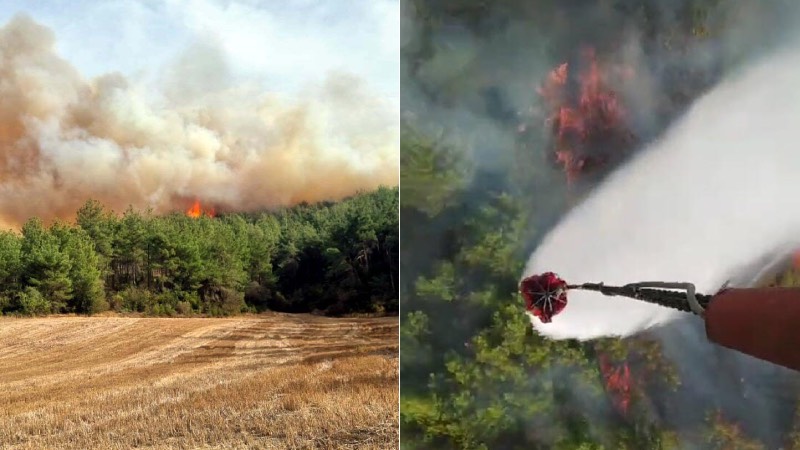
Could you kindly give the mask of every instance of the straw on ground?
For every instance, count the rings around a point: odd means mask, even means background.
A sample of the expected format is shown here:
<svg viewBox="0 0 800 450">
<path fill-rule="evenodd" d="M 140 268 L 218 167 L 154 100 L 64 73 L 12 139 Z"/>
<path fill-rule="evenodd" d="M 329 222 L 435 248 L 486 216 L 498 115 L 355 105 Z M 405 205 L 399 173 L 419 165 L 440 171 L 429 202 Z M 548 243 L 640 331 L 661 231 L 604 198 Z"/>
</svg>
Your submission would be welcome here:
<svg viewBox="0 0 800 450">
<path fill-rule="evenodd" d="M 277 315 L 224 319 L 176 319 L 105 317 L 59 317 L 32 319 L 0 318 L 0 447 L 18 449 L 41 448 L 109 449 L 136 448 L 168 449 L 175 448 L 346 448 L 381 449 L 397 447 L 398 364 L 397 359 L 397 318 L 342 319 Z"/>
</svg>

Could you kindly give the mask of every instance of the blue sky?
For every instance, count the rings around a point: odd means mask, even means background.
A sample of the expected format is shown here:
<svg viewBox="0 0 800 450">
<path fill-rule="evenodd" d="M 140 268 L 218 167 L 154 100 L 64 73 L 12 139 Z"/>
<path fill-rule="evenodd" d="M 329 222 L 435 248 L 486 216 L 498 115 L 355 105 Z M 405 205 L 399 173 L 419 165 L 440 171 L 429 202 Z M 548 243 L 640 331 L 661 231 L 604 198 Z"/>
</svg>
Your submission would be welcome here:
<svg viewBox="0 0 800 450">
<path fill-rule="evenodd" d="M 257 81 L 270 91 L 291 93 L 307 84 L 322 81 L 330 72 L 347 72 L 362 78 L 376 94 L 396 104 L 399 100 L 399 0 L 347 0 L 325 1 L 295 0 L 87 0 L 79 1 L 57 0 L 16 1 L 0 0 L 0 23 L 4 24 L 17 13 L 24 12 L 40 23 L 52 29 L 56 37 L 57 51 L 88 78 L 117 70 L 132 78 L 155 80 L 162 76 L 170 64 L 192 47 L 214 50 L 218 59 L 225 62 L 227 76 L 234 81 Z"/>
</svg>

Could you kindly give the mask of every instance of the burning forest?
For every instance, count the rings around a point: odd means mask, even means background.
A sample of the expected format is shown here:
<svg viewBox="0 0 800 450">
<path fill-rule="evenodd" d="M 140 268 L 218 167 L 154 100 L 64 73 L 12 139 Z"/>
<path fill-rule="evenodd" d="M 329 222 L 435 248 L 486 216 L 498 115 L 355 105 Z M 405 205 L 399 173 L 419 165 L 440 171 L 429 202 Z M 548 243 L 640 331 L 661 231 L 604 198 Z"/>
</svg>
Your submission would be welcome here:
<svg viewBox="0 0 800 450">
<path fill-rule="evenodd" d="M 787 144 L 797 119 L 792 107 L 776 108 L 774 100 L 796 82 L 793 49 L 755 68 L 764 50 L 788 42 L 776 24 L 790 25 L 799 11 L 775 1 L 756 4 L 737 2 L 509 2 L 471 7 L 421 1 L 407 1 L 408 38 L 404 39 L 404 116 L 409 129 L 424 136 L 432 122 L 442 125 L 400 152 L 408 156 L 400 170 L 415 174 L 414 183 L 436 191 L 427 198 L 404 196 L 401 215 L 413 219 L 402 240 L 403 304 L 401 417 L 405 440 L 437 448 L 514 447 L 569 448 L 797 448 L 795 411 L 800 403 L 796 374 L 710 343 L 697 317 L 630 300 L 578 292 L 565 308 L 551 296 L 557 315 L 525 316 L 523 297 L 506 295 L 524 277 L 553 270 L 570 280 L 624 285 L 641 279 L 697 282 L 698 292 L 713 293 L 726 282 L 748 284 L 763 268 L 753 263 L 770 251 L 790 252 L 798 246 L 796 210 L 779 190 L 792 191 L 797 164 Z M 770 182 L 742 183 L 751 172 Z M 791 275 L 776 281 L 788 286 L 798 279 Z"/>
<path fill-rule="evenodd" d="M 244 0 L 44 1 L 0 3 L 0 342 L 0 448 L 98 449 L 135 448 L 332 448 L 384 449 L 397 447 L 399 233 L 398 0 L 358 0 L 343 2 L 269 2 Z"/>
<path fill-rule="evenodd" d="M 196 202 L 186 212 L 167 215 L 143 214 L 130 208 L 120 218 L 97 201 L 87 201 L 76 213 L 77 225 L 59 222 L 47 227 L 38 217 L 24 222 L 20 233 L 0 232 L 0 313 L 28 315 L 72 313 L 91 314 L 108 311 L 164 316 L 231 315 L 247 312 L 275 311 L 337 315 L 348 313 L 390 313 L 396 308 L 397 252 L 397 189 L 383 188 L 335 202 L 301 205 L 256 214 L 227 213 L 224 220 L 202 220 L 214 217 L 214 211 Z"/>
<path fill-rule="evenodd" d="M 383 315 L 396 310 L 397 254 L 397 150 L 399 136 L 391 97 L 363 67 L 353 67 L 353 72 L 329 69 L 323 63 L 312 73 L 291 73 L 298 87 L 269 87 L 264 79 L 279 73 L 260 67 L 235 66 L 223 30 L 185 28 L 186 11 L 176 5 L 178 18 L 166 27 L 184 32 L 186 40 L 167 37 L 175 53 L 161 53 L 166 62 L 135 61 L 136 69 L 85 76 L 99 64 L 82 60 L 73 50 L 75 65 L 60 55 L 56 32 L 19 12 L 0 28 L 0 203 L 0 299 L 0 313 L 17 315 L 131 313 L 160 316 L 229 315 L 266 310 L 334 315 L 357 312 Z M 38 12 L 70 41 L 89 51 L 97 49 L 69 32 L 76 26 L 62 27 L 48 19 L 47 10 Z M 100 11 L 89 2 L 79 7 L 120 21 L 118 10 Z M 126 41 L 117 47 L 132 52 L 148 45 Z M 251 8 L 259 17 L 272 17 L 274 10 Z M 259 32 L 237 40 L 259 44 Z"/>
<path fill-rule="evenodd" d="M 596 49 L 586 46 L 580 52 L 574 63 L 565 62 L 552 70 L 537 91 L 546 110 L 544 124 L 524 123 L 519 126 L 520 132 L 543 127 L 552 138 L 547 157 L 564 171 L 567 183 L 572 185 L 581 178 L 607 172 L 631 155 L 638 142 L 627 120 L 628 110 L 613 86 L 620 86 L 636 75 L 632 68 L 598 61 Z"/>
<path fill-rule="evenodd" d="M 185 214 L 189 217 L 194 218 L 198 218 L 204 216 L 212 218 L 216 216 L 215 208 L 204 208 L 201 204 L 199 200 L 195 200 L 191 207 L 186 210 Z"/>
</svg>

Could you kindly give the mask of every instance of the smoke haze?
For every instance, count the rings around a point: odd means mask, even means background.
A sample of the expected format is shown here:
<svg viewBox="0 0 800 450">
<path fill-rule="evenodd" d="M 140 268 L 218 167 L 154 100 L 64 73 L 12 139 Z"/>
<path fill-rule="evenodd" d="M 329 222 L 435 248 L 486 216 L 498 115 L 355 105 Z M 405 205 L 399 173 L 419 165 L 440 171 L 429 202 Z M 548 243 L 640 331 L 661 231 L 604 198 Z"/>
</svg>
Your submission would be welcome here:
<svg viewBox="0 0 800 450">
<path fill-rule="evenodd" d="M 127 207 L 152 208 L 158 213 L 187 209 L 195 198 L 221 211 L 248 210 L 339 198 L 382 185 L 397 185 L 399 134 L 396 112 L 388 99 L 375 95 L 363 80 L 347 73 L 328 72 L 323 83 L 309 83 L 292 98 L 268 92 L 256 83 L 231 83 L 224 50 L 211 38 L 190 47 L 166 69 L 157 94 L 135 80 L 115 72 L 88 79 L 55 52 L 56 35 L 26 15 L 18 15 L 0 29 L 0 157 L 0 225 L 16 227 L 33 215 L 47 220 L 70 217 L 90 197 L 118 211 Z"/>
<path fill-rule="evenodd" d="M 521 238 L 521 258 L 534 251 L 522 275 L 553 270 L 572 283 L 602 281 L 611 284 L 654 280 L 694 282 L 702 293 L 713 292 L 730 278 L 734 285 L 747 285 L 792 250 L 800 233 L 800 215 L 792 200 L 800 157 L 794 148 L 800 68 L 796 46 L 768 56 L 796 18 L 797 3 L 780 0 L 711 2 L 663 1 L 559 2 L 538 1 L 459 4 L 420 1 L 404 3 L 403 114 L 414 128 L 457 137 L 454 147 L 472 165 L 463 180 L 465 194 L 456 198 L 465 205 L 438 216 L 420 231 L 414 215 L 404 215 L 402 271 L 410 304 L 431 317 L 432 347 L 441 354 L 461 348 L 467 338 L 502 335 L 503 325 L 487 326 L 489 313 L 470 305 L 471 297 L 441 304 L 413 292 L 418 276 L 450 281 L 428 263 L 445 255 L 459 268 L 458 237 L 472 238 L 463 228 L 497 192 L 512 192 L 529 236 Z M 609 335 L 627 336 L 649 328 L 635 339 L 577 345 L 601 356 L 612 351 L 605 345 L 628 348 L 635 413 L 622 419 L 638 433 L 645 422 L 659 430 L 675 430 L 678 448 L 717 448 L 705 438 L 710 413 L 715 411 L 769 448 L 778 448 L 794 425 L 798 376 L 791 371 L 710 343 L 699 318 L 635 301 L 571 291 L 569 306 L 547 326 L 533 320 L 537 335 L 528 341 L 530 356 L 544 354 L 546 345 L 572 347 L 573 343 L 548 343 L 545 337 L 589 339 Z M 625 122 L 637 139 L 623 166 L 609 173 L 606 165 L 576 187 L 567 184 L 562 168 L 548 162 L 555 138 L 542 97 L 537 90 L 553 70 L 566 62 L 580 76 L 582 47 L 596 49 L 603 76 L 608 68 L 625 67 L 635 76 L 610 87 L 626 111 Z M 556 400 L 559 408 L 585 415 L 599 442 L 619 417 L 605 409 L 605 402 L 579 391 L 566 375 L 573 370 L 556 350 L 545 358 L 559 373 L 535 365 L 528 380 L 568 391 Z M 555 446 L 547 435 L 559 427 L 562 416 L 522 411 L 516 417 L 524 430 L 493 439 L 494 446 Z M 404 343 L 404 391 L 455 398 L 454 389 L 431 390 L 431 372 L 448 379 L 448 372 L 410 353 Z M 510 400 L 530 395 L 530 384 L 513 384 L 494 378 L 476 392 Z M 453 292 L 484 292 L 483 279 L 463 265 Z M 693 4 L 707 9 L 705 18 L 686 25 Z M 504 264 L 493 254 L 485 259 L 490 271 Z M 620 149 L 595 139 L 598 149 L 612 153 Z M 647 367 L 652 356 L 665 364 L 654 370 Z M 635 350 L 645 342 L 657 344 L 658 350 Z M 581 94 L 577 76 L 570 93 Z M 513 278 L 499 290 L 515 289 Z M 695 35 L 695 23 L 708 29 Z M 450 146 L 442 145 L 442 153 L 449 158 Z M 514 306 L 525 311 L 519 295 Z M 495 364 L 475 359 L 476 366 Z M 666 387 L 674 377 L 677 389 Z"/>
<path fill-rule="evenodd" d="M 800 80 L 800 46 L 793 44 L 720 84 L 696 102 L 685 116 L 652 145 L 607 179 L 586 201 L 575 209 L 548 235 L 528 262 L 525 275 L 553 270 L 571 283 L 602 281 L 610 285 L 654 280 L 694 282 L 700 292 L 712 293 L 744 268 L 776 248 L 792 248 L 800 244 L 800 214 L 794 194 L 800 187 L 800 154 L 797 150 L 797 128 L 800 115 L 800 93 L 794 88 Z M 549 337 L 587 339 L 611 335 L 624 336 L 675 320 L 700 320 L 672 310 L 640 302 L 577 291 L 570 293 L 570 305 L 548 325 L 531 318 L 538 332 Z"/>
</svg>

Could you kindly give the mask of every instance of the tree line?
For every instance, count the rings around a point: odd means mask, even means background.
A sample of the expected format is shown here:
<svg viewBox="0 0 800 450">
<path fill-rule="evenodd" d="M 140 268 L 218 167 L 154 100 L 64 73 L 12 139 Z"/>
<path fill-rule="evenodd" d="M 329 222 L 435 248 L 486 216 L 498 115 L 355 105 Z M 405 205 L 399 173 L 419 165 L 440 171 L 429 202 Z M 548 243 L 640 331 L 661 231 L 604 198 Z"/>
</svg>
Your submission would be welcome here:
<svg viewBox="0 0 800 450">
<path fill-rule="evenodd" d="M 215 217 L 191 217 L 178 213 L 162 216 L 129 208 L 121 216 L 90 199 L 77 212 L 75 224 L 59 221 L 47 226 L 36 216 L 25 223 L 20 232 L 0 231 L 0 311 L 5 314 L 31 315 L 61 313 L 92 314 L 108 310 L 159 315 L 227 315 L 268 310 L 297 313 L 308 312 L 330 315 L 357 313 L 397 313 L 399 189 L 381 188 L 334 203 L 304 204 L 271 212 L 226 214 Z"/>
</svg>

